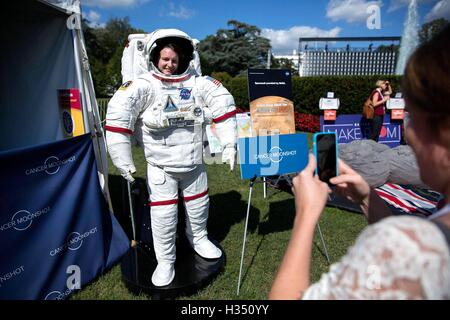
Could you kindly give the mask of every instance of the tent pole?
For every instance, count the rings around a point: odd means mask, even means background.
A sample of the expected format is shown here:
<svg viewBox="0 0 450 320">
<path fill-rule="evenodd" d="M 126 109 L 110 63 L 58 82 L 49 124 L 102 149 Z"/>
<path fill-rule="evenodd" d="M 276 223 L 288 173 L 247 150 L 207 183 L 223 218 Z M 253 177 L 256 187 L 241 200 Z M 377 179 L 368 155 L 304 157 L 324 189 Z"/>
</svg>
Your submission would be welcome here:
<svg viewBox="0 0 450 320">
<path fill-rule="evenodd" d="M 77 77 L 79 84 L 83 108 L 83 119 L 85 126 L 89 126 L 89 131 L 93 138 L 94 151 L 95 151 L 100 183 L 111 212 L 113 212 L 113 209 L 108 187 L 108 166 L 106 144 L 99 118 L 98 109 L 95 97 L 95 92 L 93 88 L 93 82 L 89 70 L 88 58 L 86 52 L 84 44 L 84 40 L 81 29 L 76 28 L 72 29 L 73 36 L 74 52 L 77 75 Z"/>
</svg>

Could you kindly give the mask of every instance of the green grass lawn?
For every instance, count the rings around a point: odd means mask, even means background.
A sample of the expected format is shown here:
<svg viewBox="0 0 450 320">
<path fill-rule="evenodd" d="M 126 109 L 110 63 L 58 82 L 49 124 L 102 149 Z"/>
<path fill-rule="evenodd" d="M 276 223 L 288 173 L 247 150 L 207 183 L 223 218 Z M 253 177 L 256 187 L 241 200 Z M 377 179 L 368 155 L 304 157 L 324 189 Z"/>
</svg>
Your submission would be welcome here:
<svg viewBox="0 0 450 320">
<path fill-rule="evenodd" d="M 294 215 L 294 203 L 292 195 L 270 188 L 268 198 L 264 200 L 262 184 L 256 184 L 253 190 L 240 295 L 236 294 L 249 188 L 249 182 L 241 180 L 239 168 L 230 173 L 228 165 L 214 164 L 208 166 L 210 213 L 208 224 L 209 235 L 220 243 L 226 254 L 226 264 L 224 269 L 210 285 L 193 295 L 179 299 L 203 299 L 207 300 L 222 299 L 266 299 L 275 275 L 290 237 Z M 355 241 L 356 237 L 367 224 L 362 215 L 332 208 L 326 208 L 320 220 L 320 225 L 332 263 L 338 261 Z M 74 295 L 71 299 L 151 299 L 144 294 L 137 296 L 128 291 L 121 279 L 120 265 L 116 265 L 108 272 Z M 311 270 L 313 282 L 319 280 L 322 273 L 327 272 L 329 268 L 318 233 L 316 233 L 313 250 Z M 110 192 L 115 211 L 120 210 L 121 206 L 117 181 L 121 179 L 116 169 L 110 163 Z M 138 171 L 136 176 L 145 179 L 146 165 L 142 150 L 134 149 L 134 159 Z M 152 271 L 149 270 L 149 278 Z"/>
</svg>

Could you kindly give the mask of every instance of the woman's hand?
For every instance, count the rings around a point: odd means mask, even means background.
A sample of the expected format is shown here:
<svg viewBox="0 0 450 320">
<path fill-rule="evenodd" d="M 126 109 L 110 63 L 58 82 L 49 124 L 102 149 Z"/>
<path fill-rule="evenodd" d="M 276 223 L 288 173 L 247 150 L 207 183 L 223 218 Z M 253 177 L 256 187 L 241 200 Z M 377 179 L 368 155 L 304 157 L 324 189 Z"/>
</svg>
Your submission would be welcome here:
<svg viewBox="0 0 450 320">
<path fill-rule="evenodd" d="M 315 174 L 316 160 L 314 155 L 310 154 L 308 164 L 303 171 L 300 172 L 297 176 L 293 178 L 293 185 L 292 190 L 295 196 L 296 216 L 296 220 L 302 223 L 307 222 L 315 226 L 326 204 L 328 195 L 331 191 L 327 184 L 319 180 L 318 176 L 313 175 Z"/>
<path fill-rule="evenodd" d="M 339 175 L 336 177 L 330 179 L 330 183 L 334 184 L 336 187 L 336 192 L 341 195 L 354 202 L 360 205 L 367 215 L 369 202 L 370 192 L 371 192 L 370 187 L 363 177 L 356 172 L 344 162 L 340 159 L 338 159 L 338 167 Z"/>
<path fill-rule="evenodd" d="M 295 197 L 296 215 L 291 237 L 284 257 L 274 281 L 269 297 L 271 299 L 285 300 L 290 299 L 300 299 L 304 291 L 310 286 L 310 267 L 311 255 L 315 226 L 325 205 L 330 190 L 327 184 L 319 180 L 317 176 L 314 176 L 316 161 L 314 156 L 310 153 L 308 165 L 293 180 L 293 185 L 292 189 Z"/>
</svg>

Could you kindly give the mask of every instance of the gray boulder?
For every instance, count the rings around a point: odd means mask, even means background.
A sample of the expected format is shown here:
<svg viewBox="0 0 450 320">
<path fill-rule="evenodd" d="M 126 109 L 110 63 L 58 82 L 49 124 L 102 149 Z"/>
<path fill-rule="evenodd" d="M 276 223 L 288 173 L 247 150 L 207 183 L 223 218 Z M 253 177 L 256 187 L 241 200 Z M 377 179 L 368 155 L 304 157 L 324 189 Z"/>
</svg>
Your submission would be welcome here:
<svg viewBox="0 0 450 320">
<path fill-rule="evenodd" d="M 350 143 L 339 145 L 339 157 L 343 160 L 366 180 L 371 187 L 377 187 L 387 183 L 406 184 L 424 188 L 429 188 L 421 181 L 417 162 L 415 156 L 410 146 L 405 145 L 401 145 L 391 149 L 386 145 L 378 143 L 372 140 L 355 140 Z"/>
<path fill-rule="evenodd" d="M 364 178 L 371 187 L 377 187 L 386 183 L 390 174 L 390 166 L 389 159 L 383 153 L 391 149 L 386 145 L 380 144 L 372 140 L 355 140 L 346 144 L 339 144 L 339 157 Z"/>
<path fill-rule="evenodd" d="M 382 156 L 386 157 L 389 161 L 390 173 L 387 181 L 391 183 L 400 184 L 407 184 L 416 186 L 424 188 L 428 188 L 420 179 L 419 169 L 417 163 L 415 155 L 412 150 L 410 146 L 405 145 L 401 145 L 394 148 L 382 152 Z"/>
</svg>

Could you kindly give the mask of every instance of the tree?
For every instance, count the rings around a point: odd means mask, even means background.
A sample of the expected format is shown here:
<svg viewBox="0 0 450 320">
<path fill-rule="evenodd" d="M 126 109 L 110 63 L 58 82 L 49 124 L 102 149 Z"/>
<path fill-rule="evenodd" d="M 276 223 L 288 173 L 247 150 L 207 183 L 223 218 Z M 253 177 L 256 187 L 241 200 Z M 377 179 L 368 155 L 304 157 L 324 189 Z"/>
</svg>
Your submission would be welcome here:
<svg viewBox="0 0 450 320">
<path fill-rule="evenodd" d="M 272 58 L 272 62 L 271 69 L 286 69 L 290 70 L 292 75 L 298 75 L 298 70 L 294 65 L 293 61 L 291 59 L 285 58 Z"/>
<path fill-rule="evenodd" d="M 202 70 L 204 74 L 210 74 L 213 72 L 226 72 L 232 76 L 235 76 L 243 73 L 249 68 L 265 68 L 268 50 L 271 48 L 269 39 L 261 37 L 261 30 L 255 26 L 234 20 L 230 20 L 227 24 L 231 29 L 219 29 L 215 35 L 210 35 L 199 43 L 199 51 L 201 56 Z"/>
<path fill-rule="evenodd" d="M 421 44 L 430 40 L 437 34 L 442 30 L 443 30 L 445 26 L 449 24 L 449 21 L 443 18 L 439 18 L 431 21 L 422 25 L 421 29 L 419 32 L 419 40 Z"/>
<path fill-rule="evenodd" d="M 104 97 L 112 95 L 116 89 L 121 85 L 121 57 L 129 35 L 133 33 L 143 33 L 145 31 L 131 27 L 128 17 L 120 19 L 114 18 L 109 20 L 103 28 L 90 28 L 87 20 L 84 20 L 82 26 L 93 79 L 96 93 L 98 97 Z"/>
<path fill-rule="evenodd" d="M 375 50 L 377 52 L 395 52 L 397 56 L 399 53 L 400 46 L 399 45 L 395 45 L 391 44 L 393 45 L 382 45 L 378 46 Z"/>
</svg>

